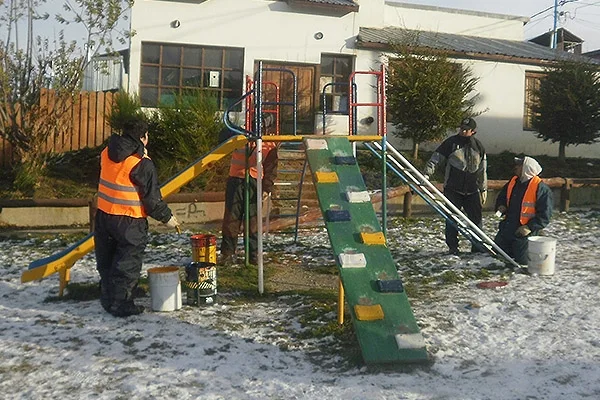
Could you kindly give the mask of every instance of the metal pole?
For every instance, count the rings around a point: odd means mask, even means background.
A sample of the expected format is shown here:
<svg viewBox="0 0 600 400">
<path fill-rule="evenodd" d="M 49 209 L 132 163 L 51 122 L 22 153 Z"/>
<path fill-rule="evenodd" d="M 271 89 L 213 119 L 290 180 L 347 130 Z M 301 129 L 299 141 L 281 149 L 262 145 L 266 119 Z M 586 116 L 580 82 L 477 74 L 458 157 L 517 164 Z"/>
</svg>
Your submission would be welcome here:
<svg viewBox="0 0 600 400">
<path fill-rule="evenodd" d="M 258 274 L 258 289 L 260 294 L 263 294 L 264 290 L 263 248 L 263 244 L 262 195 L 262 176 L 263 172 L 262 157 L 263 153 L 262 144 L 262 131 L 263 127 L 262 120 L 262 98 L 263 62 L 259 62 L 258 86 L 256 89 L 257 96 L 255 97 L 256 109 L 257 130 L 258 136 L 256 143 L 256 166 L 257 170 L 256 189 L 256 210 L 257 214 L 256 218 L 257 222 L 257 252 Z"/>
<path fill-rule="evenodd" d="M 554 1 L 553 29 L 551 47 L 552 49 L 556 49 L 557 45 L 557 30 L 558 10 L 558 0 Z"/>
<path fill-rule="evenodd" d="M 382 215 L 382 231 L 387 238 L 387 227 L 388 223 L 387 216 L 387 139 L 386 125 L 387 127 L 386 114 L 386 92 L 385 65 L 382 63 L 381 70 L 381 74 L 378 78 L 379 83 L 378 88 L 378 103 L 380 103 L 378 111 L 378 132 L 382 137 Z"/>
</svg>

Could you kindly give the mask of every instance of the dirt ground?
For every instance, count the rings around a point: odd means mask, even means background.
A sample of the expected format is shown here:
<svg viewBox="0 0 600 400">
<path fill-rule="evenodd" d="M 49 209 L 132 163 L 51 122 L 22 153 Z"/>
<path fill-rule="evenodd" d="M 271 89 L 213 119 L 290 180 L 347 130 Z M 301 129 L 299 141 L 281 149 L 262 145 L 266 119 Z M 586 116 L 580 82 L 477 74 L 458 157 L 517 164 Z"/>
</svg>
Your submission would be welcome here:
<svg viewBox="0 0 600 400">
<path fill-rule="evenodd" d="M 274 274 L 267 278 L 266 285 L 269 291 L 274 293 L 315 289 L 334 290 L 338 290 L 339 276 L 327 273 L 323 273 L 314 269 L 301 266 L 277 265 L 274 270 Z"/>
</svg>

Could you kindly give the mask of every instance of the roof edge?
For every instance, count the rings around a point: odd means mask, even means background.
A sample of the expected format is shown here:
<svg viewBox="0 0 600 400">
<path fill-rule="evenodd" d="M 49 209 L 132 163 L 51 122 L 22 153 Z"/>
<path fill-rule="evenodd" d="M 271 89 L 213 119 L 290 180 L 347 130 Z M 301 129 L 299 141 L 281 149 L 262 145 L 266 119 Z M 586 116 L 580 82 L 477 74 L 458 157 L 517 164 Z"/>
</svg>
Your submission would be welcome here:
<svg viewBox="0 0 600 400">
<path fill-rule="evenodd" d="M 359 5 L 355 3 L 352 5 L 335 4 L 331 3 L 319 2 L 308 0 L 285 0 L 290 6 L 294 5 L 305 8 L 325 9 L 334 10 L 342 10 L 350 12 L 359 12 Z"/>
<path fill-rule="evenodd" d="M 439 11 L 448 13 L 461 14 L 475 16 L 518 21 L 523 22 L 524 25 L 530 21 L 529 17 L 504 14 L 487 12 L 444 7 L 424 5 L 411 3 L 402 2 L 397 0 L 385 0 L 385 3 L 394 7 L 416 9 L 430 11 Z"/>
</svg>

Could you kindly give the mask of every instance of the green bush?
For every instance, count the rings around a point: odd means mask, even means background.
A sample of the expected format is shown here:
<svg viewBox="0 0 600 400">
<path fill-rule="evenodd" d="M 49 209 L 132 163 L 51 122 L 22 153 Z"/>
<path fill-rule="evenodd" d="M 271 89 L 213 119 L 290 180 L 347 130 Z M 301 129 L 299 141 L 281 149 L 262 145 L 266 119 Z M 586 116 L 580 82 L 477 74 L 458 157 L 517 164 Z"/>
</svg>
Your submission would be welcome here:
<svg viewBox="0 0 600 400">
<path fill-rule="evenodd" d="M 173 104 L 160 106 L 152 112 L 149 118 L 150 125 L 149 129 L 150 133 L 148 148 L 150 156 L 156 164 L 159 172 L 159 181 L 165 181 L 205 154 L 218 144 L 218 135 L 223 126 L 214 98 L 203 91 L 195 91 L 173 99 Z M 210 170 L 200 175 L 198 183 L 200 187 L 211 178 L 212 171 Z"/>
<path fill-rule="evenodd" d="M 114 132 L 122 133 L 123 127 L 126 121 L 136 118 L 135 119 L 140 117 L 145 118 L 145 114 L 142 110 L 139 98 L 136 94 L 130 94 L 121 90 L 114 98 L 114 100 L 109 117 L 109 123 Z"/>
</svg>

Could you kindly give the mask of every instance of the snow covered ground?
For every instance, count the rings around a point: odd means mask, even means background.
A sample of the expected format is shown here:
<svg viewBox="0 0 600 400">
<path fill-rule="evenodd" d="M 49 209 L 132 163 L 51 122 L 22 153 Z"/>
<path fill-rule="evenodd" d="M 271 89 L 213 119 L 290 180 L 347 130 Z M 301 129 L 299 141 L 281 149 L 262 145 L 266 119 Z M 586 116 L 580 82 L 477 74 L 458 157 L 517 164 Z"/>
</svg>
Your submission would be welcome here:
<svg viewBox="0 0 600 400">
<path fill-rule="evenodd" d="M 600 399 L 600 212 L 584 210 L 556 215 L 546 233 L 558 239 L 555 275 L 547 277 L 510 274 L 505 270 L 492 272 L 490 280 L 509 279 L 509 285 L 499 289 L 480 289 L 475 285 L 483 280 L 471 274 L 483 268 L 496 269 L 502 264 L 487 255 L 457 257 L 444 255 L 443 228 L 439 218 L 391 219 L 388 244 L 399 266 L 405 285 L 422 285 L 421 294 L 410 300 L 433 362 L 427 366 L 376 368 L 349 361 L 340 348 L 334 355 L 324 349 L 336 349 L 335 337 L 303 340 L 293 333 L 302 331 L 298 318 L 305 310 L 302 296 L 288 296 L 251 303 L 236 301 L 235 297 L 223 298 L 216 306 L 200 308 L 185 307 L 177 312 L 149 313 L 127 319 L 117 319 L 103 312 L 98 301 L 80 302 L 44 302 L 47 297 L 57 294 L 57 276 L 21 285 L 19 276 L 28 262 L 54 253 L 69 245 L 61 240 L 1 239 L 0 244 L 0 393 L 1 399 L 428 399 Z M 189 238 L 172 234 L 153 234 L 143 269 L 188 262 Z M 325 231 L 318 227 L 302 237 L 303 245 L 289 247 L 310 266 L 333 262 Z M 93 255 L 88 255 L 72 269 L 72 282 L 97 281 Z M 289 240 L 289 236 L 270 236 L 265 248 L 267 252 Z M 485 231 L 491 235 L 495 232 L 493 215 L 486 215 Z M 443 280 L 451 273 L 464 277 L 455 283 Z M 149 297 L 141 302 L 149 307 Z M 336 319 L 333 313 L 324 318 Z"/>
</svg>

